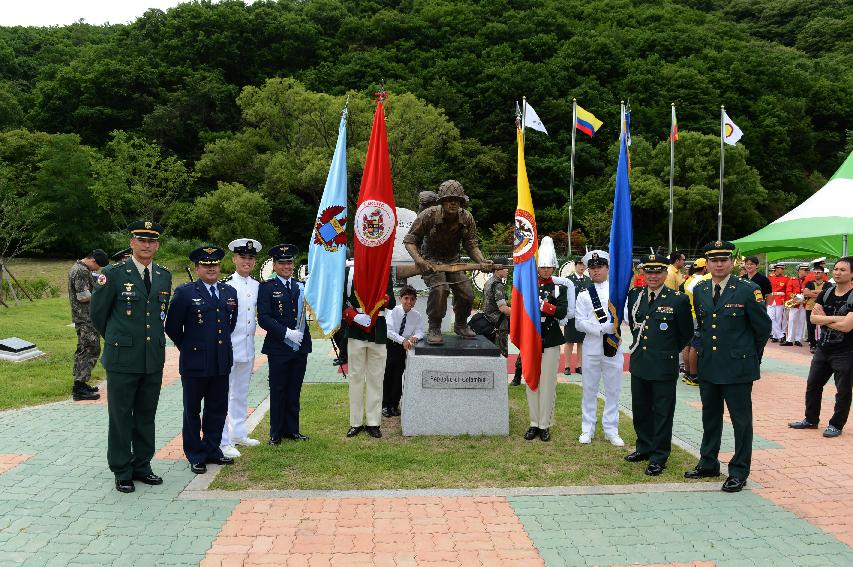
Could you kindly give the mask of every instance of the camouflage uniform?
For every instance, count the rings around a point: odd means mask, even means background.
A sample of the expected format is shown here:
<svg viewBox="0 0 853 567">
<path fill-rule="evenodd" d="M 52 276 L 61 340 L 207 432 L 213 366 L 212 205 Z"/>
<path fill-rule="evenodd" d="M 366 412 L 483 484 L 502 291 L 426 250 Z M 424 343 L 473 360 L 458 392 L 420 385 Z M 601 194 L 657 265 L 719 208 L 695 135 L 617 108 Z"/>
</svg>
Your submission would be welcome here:
<svg viewBox="0 0 853 567">
<path fill-rule="evenodd" d="M 509 318 L 499 310 L 499 306 L 507 304 L 505 283 L 502 279 L 492 276 L 486 282 L 483 289 L 483 301 L 482 310 L 485 317 L 495 326 L 496 330 L 494 342 L 500 349 L 503 356 L 508 357 L 508 344 Z"/>
<path fill-rule="evenodd" d="M 75 386 L 79 383 L 85 384 L 90 380 L 92 371 L 101 353 L 100 336 L 90 320 L 90 304 L 91 294 L 95 281 L 91 271 L 85 264 L 78 260 L 68 272 L 68 289 L 72 320 L 76 328 L 78 340 L 73 371 Z"/>
</svg>

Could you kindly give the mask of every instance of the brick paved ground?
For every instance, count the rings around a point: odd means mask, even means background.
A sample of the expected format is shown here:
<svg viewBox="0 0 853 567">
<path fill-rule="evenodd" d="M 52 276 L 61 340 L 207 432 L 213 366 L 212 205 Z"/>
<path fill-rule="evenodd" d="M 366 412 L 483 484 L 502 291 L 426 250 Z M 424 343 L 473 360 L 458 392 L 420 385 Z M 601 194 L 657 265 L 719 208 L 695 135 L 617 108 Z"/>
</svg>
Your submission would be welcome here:
<svg viewBox="0 0 853 567">
<path fill-rule="evenodd" d="M 756 440 L 750 491 L 735 495 L 709 492 L 642 492 L 629 494 L 462 497 L 445 495 L 293 498 L 230 496 L 195 499 L 179 495 L 194 477 L 180 454 L 181 388 L 176 371 L 176 350 L 170 348 L 157 422 L 158 453 L 153 466 L 166 480 L 159 488 L 137 484 L 136 494 L 117 494 L 105 461 L 106 413 L 105 403 L 60 403 L 0 413 L 0 565 L 247 565 L 264 563 L 279 565 L 598 565 L 661 564 L 699 567 L 750 565 L 853 565 L 853 435 L 824 440 L 819 430 L 793 431 L 785 423 L 801 417 L 809 356 L 805 350 L 770 345 L 764 358 L 764 378 L 755 385 Z M 689 446 L 697 447 L 701 437 L 698 390 L 679 384 L 675 434 Z M 310 382 L 343 382 L 343 376 L 332 367 L 330 343 L 317 340 L 306 378 Z M 260 358 L 250 394 L 250 406 L 257 407 L 267 394 L 265 362 Z M 830 385 L 824 395 L 823 424 L 831 411 L 834 388 Z M 731 452 L 731 431 L 728 425 L 722 449 Z M 628 388 L 623 389 L 622 404 L 631 409 Z"/>
</svg>

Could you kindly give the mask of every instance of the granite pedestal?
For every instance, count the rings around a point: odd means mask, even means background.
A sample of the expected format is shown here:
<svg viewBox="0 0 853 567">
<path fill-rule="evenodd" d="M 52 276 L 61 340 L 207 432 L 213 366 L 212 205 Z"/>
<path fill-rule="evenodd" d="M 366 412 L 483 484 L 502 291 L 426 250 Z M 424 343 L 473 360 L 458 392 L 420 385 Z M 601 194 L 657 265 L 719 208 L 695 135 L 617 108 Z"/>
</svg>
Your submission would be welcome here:
<svg viewBox="0 0 853 567">
<path fill-rule="evenodd" d="M 35 344 L 16 337 L 11 337 L 6 339 L 0 340 L 0 360 L 15 362 L 19 362 L 38 357 L 44 355 L 45 353 L 37 349 Z"/>
<path fill-rule="evenodd" d="M 444 335 L 445 345 L 431 346 L 420 343 L 409 352 L 404 376 L 401 423 L 403 436 L 437 435 L 509 435 L 508 395 L 506 362 L 495 345 L 480 335 L 474 340 L 466 340 L 454 335 Z"/>
</svg>

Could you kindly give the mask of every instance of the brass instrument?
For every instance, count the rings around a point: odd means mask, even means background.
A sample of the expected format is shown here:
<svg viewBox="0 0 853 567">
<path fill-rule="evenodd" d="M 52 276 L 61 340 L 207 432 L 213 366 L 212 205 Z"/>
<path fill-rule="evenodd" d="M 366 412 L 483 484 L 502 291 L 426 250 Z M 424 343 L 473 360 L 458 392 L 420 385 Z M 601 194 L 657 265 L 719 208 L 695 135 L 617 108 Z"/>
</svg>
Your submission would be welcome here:
<svg viewBox="0 0 853 567">
<path fill-rule="evenodd" d="M 795 297 L 792 297 L 792 298 L 788 300 L 784 303 L 784 307 L 786 308 L 790 308 L 797 307 L 802 304 L 805 303 L 805 299 L 802 300 Z"/>
</svg>

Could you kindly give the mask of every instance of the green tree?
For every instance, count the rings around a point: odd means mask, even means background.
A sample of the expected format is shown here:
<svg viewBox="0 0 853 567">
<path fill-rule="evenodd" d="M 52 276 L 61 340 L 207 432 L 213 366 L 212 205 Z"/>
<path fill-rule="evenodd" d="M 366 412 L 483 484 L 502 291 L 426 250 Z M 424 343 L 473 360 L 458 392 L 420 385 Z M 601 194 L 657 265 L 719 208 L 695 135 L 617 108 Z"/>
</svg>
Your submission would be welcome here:
<svg viewBox="0 0 853 567">
<path fill-rule="evenodd" d="M 102 156 L 94 162 L 94 182 L 92 191 L 98 204 L 107 212 L 116 228 L 124 228 L 132 220 L 142 218 L 165 222 L 169 211 L 180 195 L 188 193 L 197 176 L 177 157 L 164 154 L 160 147 L 141 138 L 121 131 L 114 131 L 110 142 L 105 145 Z"/>
<path fill-rule="evenodd" d="M 256 238 L 263 243 L 266 248 L 276 243 L 276 230 L 271 221 L 271 206 L 259 193 L 251 191 L 239 183 L 219 183 L 216 190 L 197 198 L 194 203 L 192 213 L 195 223 L 206 230 L 206 237 L 223 246 L 235 238 L 248 237 Z"/>
</svg>

